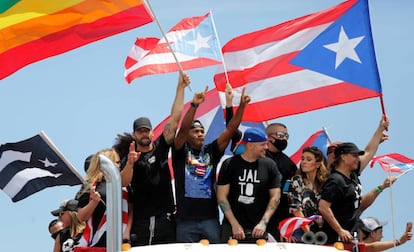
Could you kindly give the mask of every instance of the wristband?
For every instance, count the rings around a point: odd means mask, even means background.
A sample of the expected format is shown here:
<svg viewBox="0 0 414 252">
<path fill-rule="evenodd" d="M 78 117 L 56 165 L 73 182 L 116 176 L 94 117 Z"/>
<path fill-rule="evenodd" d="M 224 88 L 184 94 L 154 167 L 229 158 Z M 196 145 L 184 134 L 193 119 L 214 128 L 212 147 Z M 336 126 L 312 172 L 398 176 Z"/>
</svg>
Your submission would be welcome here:
<svg viewBox="0 0 414 252">
<path fill-rule="evenodd" d="M 401 245 L 401 241 L 400 243 L 399 239 L 396 239 L 394 242 L 395 246 L 397 246 Z"/>
<path fill-rule="evenodd" d="M 378 186 L 374 189 L 379 193 L 381 193 L 383 190 Z"/>
<path fill-rule="evenodd" d="M 191 103 L 191 107 L 196 108 L 199 106 L 199 105 L 192 102 Z"/>
</svg>

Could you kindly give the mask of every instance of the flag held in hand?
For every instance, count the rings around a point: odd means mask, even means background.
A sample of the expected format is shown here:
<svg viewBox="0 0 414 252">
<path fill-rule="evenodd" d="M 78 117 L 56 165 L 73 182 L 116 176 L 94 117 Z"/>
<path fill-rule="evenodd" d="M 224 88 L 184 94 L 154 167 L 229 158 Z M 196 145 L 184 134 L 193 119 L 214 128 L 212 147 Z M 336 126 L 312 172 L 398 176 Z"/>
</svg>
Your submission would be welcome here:
<svg viewBox="0 0 414 252">
<path fill-rule="evenodd" d="M 414 168 L 414 159 L 411 159 L 407 157 L 397 153 L 389 153 L 391 154 L 387 154 L 373 157 L 371 161 L 370 162 L 370 167 L 372 168 L 376 162 L 378 163 L 383 170 L 389 173 L 398 173 L 402 174 L 407 172 Z"/>
<path fill-rule="evenodd" d="M 223 46 L 222 51 L 229 79 L 234 89 L 236 100 L 244 86 L 251 99 L 244 113 L 242 120 L 260 122 L 350 102 L 381 96 L 382 92 L 371 32 L 368 5 L 368 0 L 349 0 L 325 10 L 285 22 L 281 24 L 239 36 L 231 40 Z M 224 93 L 227 81 L 224 67 L 219 66 L 214 78 L 215 84 L 220 93 Z"/>
<path fill-rule="evenodd" d="M 279 223 L 279 230 L 282 237 L 287 238 L 291 237 L 293 233 L 296 229 L 301 228 L 322 217 L 319 215 L 313 215 L 309 217 L 290 217 L 283 220 Z"/>
<path fill-rule="evenodd" d="M 183 70 L 187 70 L 197 68 L 219 64 L 221 64 L 221 56 L 220 47 L 210 12 L 205 15 L 187 18 L 183 19 L 171 29 L 167 32 L 166 36 Z M 138 38 L 128 54 L 125 64 L 125 80 L 129 83 L 136 78 L 148 75 L 175 72 L 180 70 L 178 65 L 165 39 L 151 38 Z"/>
</svg>

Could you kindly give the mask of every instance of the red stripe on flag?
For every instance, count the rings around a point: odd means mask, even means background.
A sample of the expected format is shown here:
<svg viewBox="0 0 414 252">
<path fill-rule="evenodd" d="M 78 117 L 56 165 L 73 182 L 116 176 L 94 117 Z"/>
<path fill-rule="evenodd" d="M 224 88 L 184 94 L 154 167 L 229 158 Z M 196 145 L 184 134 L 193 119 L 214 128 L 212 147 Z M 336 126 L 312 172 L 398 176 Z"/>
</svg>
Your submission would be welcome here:
<svg viewBox="0 0 414 252">
<path fill-rule="evenodd" d="M 262 117 L 267 120 L 271 119 L 275 116 L 280 117 L 302 113 L 325 107 L 327 101 L 333 100 L 338 104 L 347 103 L 351 99 L 356 100 L 354 101 L 365 99 L 368 97 L 377 97 L 378 93 L 372 90 L 346 83 L 337 84 L 321 88 L 296 93 L 292 95 L 283 96 L 258 102 L 252 102 L 248 104 L 249 110 L 244 112 L 243 121 L 260 122 Z M 332 97 L 328 94 L 334 93 L 338 96 Z M 277 106 L 278 109 L 268 109 Z M 261 119 L 256 116 L 260 113 Z M 313 107 L 309 107 L 311 103 Z"/>
</svg>

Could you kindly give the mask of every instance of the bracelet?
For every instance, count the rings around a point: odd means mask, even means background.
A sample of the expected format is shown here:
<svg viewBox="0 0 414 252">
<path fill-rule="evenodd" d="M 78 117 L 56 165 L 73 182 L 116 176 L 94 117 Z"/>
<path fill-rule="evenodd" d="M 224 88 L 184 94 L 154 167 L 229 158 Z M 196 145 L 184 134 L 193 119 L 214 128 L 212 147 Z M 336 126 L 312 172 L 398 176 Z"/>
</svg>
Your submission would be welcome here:
<svg viewBox="0 0 414 252">
<path fill-rule="evenodd" d="M 379 193 L 381 193 L 383 190 L 379 187 L 381 186 L 378 186 L 374 189 Z"/>
<path fill-rule="evenodd" d="M 401 241 L 400 243 L 399 239 L 396 239 L 394 242 L 395 246 L 397 246 L 401 245 Z"/>
<path fill-rule="evenodd" d="M 191 102 L 191 107 L 196 108 L 200 105 L 198 104 L 194 104 L 196 103 Z"/>
</svg>

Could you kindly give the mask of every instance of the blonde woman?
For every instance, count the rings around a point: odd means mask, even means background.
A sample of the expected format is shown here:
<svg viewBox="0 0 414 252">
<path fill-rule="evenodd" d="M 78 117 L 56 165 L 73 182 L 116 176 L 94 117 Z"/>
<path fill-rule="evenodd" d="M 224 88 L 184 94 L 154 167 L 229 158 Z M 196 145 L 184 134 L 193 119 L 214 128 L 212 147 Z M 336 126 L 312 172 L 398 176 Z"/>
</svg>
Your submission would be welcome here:
<svg viewBox="0 0 414 252">
<path fill-rule="evenodd" d="M 79 205 L 78 216 L 80 220 L 87 221 L 88 227 L 92 231 L 88 237 L 84 236 L 80 242 L 81 246 L 96 247 L 106 247 L 106 229 L 104 223 L 105 223 L 106 207 L 106 180 L 100 166 L 100 162 L 99 155 L 101 154 L 107 157 L 119 168 L 120 160 L 118 153 L 113 149 L 105 149 L 98 152 L 91 158 L 86 177 L 87 185 L 82 188 L 78 195 Z"/>
<path fill-rule="evenodd" d="M 79 220 L 77 214 L 78 205 L 78 201 L 72 199 L 63 201 L 58 210 L 51 211 L 52 215 L 59 217 L 59 221 L 63 222 L 63 228 L 57 235 L 55 241 L 53 252 L 71 252 L 74 250 L 74 246 L 77 245 L 82 235 L 82 233 L 85 227 L 85 222 Z"/>
</svg>

